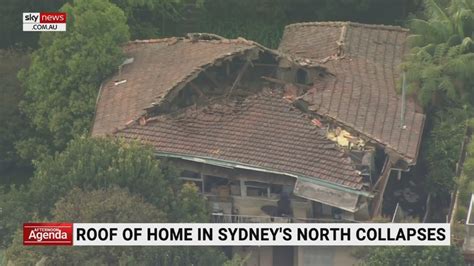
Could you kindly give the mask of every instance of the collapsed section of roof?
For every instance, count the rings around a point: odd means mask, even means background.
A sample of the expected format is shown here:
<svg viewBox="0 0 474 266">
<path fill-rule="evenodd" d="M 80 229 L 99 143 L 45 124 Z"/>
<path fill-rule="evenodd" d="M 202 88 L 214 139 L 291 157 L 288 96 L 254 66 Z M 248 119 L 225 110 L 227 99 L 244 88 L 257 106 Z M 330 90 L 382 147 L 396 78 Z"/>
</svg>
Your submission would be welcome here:
<svg viewBox="0 0 474 266">
<path fill-rule="evenodd" d="M 135 120 L 144 114 L 146 108 L 150 108 L 163 102 L 170 93 L 194 78 L 204 69 L 210 65 L 217 64 L 219 60 L 227 59 L 235 55 L 242 54 L 259 48 L 252 42 L 241 39 L 233 40 L 213 38 L 209 40 L 202 40 L 190 38 L 170 38 L 164 39 L 131 42 L 124 48 L 128 57 L 133 58 L 133 63 L 124 66 L 121 72 L 103 84 L 97 105 L 94 125 L 92 131 L 92 135 L 97 136 L 112 133 L 116 130 L 122 128 L 129 122 Z M 125 83 L 116 86 L 121 82 Z"/>
<path fill-rule="evenodd" d="M 144 124 L 136 123 L 116 132 L 117 136 L 129 139 L 136 139 L 151 144 L 161 153 L 191 156 L 198 158 L 211 158 L 217 161 L 246 166 L 256 169 L 263 169 L 299 177 L 304 177 L 322 183 L 357 191 L 363 189 L 363 179 L 355 168 L 348 155 L 345 154 L 316 127 L 310 121 L 302 112 L 295 108 L 287 101 L 283 99 L 283 95 L 273 90 L 266 90 L 243 100 L 227 99 L 200 107 L 189 107 L 172 114 L 162 115 L 150 118 Z"/>
<path fill-rule="evenodd" d="M 415 164 L 418 153 L 425 117 L 416 103 L 409 99 L 405 102 L 397 95 L 396 85 L 400 77 L 400 71 L 398 67 L 406 50 L 406 39 L 408 31 L 400 27 L 371 25 L 347 22 L 319 22 L 287 25 L 278 51 L 294 56 L 310 59 L 321 64 L 331 75 L 317 76 L 311 82 L 311 86 L 301 98 L 308 104 L 308 109 L 334 121 L 384 146 L 390 155 L 401 158 L 409 164 Z"/>
<path fill-rule="evenodd" d="M 375 146 L 383 147 L 393 161 L 415 164 L 425 116 L 417 111 L 416 103 L 407 100 L 405 105 L 395 91 L 395 84 L 401 73 L 397 68 L 404 51 L 406 31 L 398 27 L 374 26 L 351 23 L 303 23 L 286 27 L 279 51 L 270 50 L 254 42 L 240 38 L 231 40 L 210 34 L 191 34 L 186 38 L 174 38 L 131 42 L 124 48 L 129 60 L 114 77 L 104 83 L 99 94 L 92 136 L 111 135 L 130 139 L 136 139 L 153 145 L 159 155 L 213 164 L 226 167 L 249 169 L 297 177 L 295 189 L 297 195 L 351 211 L 356 211 L 359 195 L 371 197 L 372 174 L 376 174 L 374 166 Z"/>
<path fill-rule="evenodd" d="M 99 136 L 113 133 L 147 114 L 147 110 L 169 103 L 179 93 L 181 89 L 205 70 L 213 66 L 220 66 L 236 57 L 241 57 L 249 61 L 256 58 L 260 52 L 264 52 L 276 59 L 283 59 L 293 65 L 303 66 L 311 68 L 319 65 L 308 59 L 291 58 L 254 42 L 242 38 L 234 39 L 227 39 L 214 34 L 202 33 L 191 33 L 184 37 L 175 37 L 171 38 L 137 41 L 131 42 L 124 47 L 125 53 L 128 58 L 115 76 L 103 83 L 97 103 L 95 119 L 92 131 L 92 136 Z"/>
</svg>

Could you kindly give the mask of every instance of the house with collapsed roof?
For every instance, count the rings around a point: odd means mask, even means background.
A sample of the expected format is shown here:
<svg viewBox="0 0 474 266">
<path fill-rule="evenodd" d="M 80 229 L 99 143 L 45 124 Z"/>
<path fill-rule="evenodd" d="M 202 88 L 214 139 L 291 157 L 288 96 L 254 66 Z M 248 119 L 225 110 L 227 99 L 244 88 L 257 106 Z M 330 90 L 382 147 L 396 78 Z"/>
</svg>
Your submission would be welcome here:
<svg viewBox="0 0 474 266">
<path fill-rule="evenodd" d="M 399 27 L 361 24 L 349 22 L 322 22 L 287 25 L 278 50 L 272 50 L 245 39 L 228 39 L 212 34 L 189 34 L 184 37 L 129 42 L 124 48 L 127 58 L 116 75 L 103 83 L 100 90 L 92 132 L 92 136 L 112 136 L 152 144 L 158 157 L 171 159 L 182 171 L 181 178 L 196 185 L 202 195 L 208 199 L 213 222 L 302 222 L 365 221 L 381 214 L 384 191 L 391 175 L 400 175 L 416 164 L 425 117 L 415 102 L 397 94 L 397 87 L 402 74 L 398 66 L 407 50 L 406 39 L 408 31 Z M 296 248 L 285 252 L 268 247 L 264 251 L 275 263 L 302 265 L 318 254 L 307 247 Z"/>
</svg>

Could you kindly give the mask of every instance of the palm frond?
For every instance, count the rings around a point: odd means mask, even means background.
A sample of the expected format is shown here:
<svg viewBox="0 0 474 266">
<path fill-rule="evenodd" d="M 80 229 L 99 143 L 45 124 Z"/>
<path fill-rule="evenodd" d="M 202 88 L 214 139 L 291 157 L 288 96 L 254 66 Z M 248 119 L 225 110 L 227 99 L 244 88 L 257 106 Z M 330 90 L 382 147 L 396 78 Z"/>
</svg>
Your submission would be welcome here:
<svg viewBox="0 0 474 266">
<path fill-rule="evenodd" d="M 434 18 L 438 20 L 445 20 L 449 21 L 450 20 L 449 17 L 438 4 L 438 3 L 433 0 L 426 0 L 425 3 L 427 10 L 431 15 Z"/>
<path fill-rule="evenodd" d="M 416 55 L 418 56 L 419 60 L 426 62 L 427 61 L 432 61 L 432 56 L 434 53 L 436 46 L 435 44 L 429 44 L 425 46 L 420 48 L 417 53 Z"/>
<path fill-rule="evenodd" d="M 436 61 L 440 61 L 444 56 L 448 50 L 448 48 L 449 48 L 447 43 L 442 43 L 438 45 L 437 44 L 434 52 L 433 59 Z"/>
<path fill-rule="evenodd" d="M 463 53 L 468 53 L 473 51 L 474 45 L 474 43 L 471 37 L 467 37 L 466 38 L 465 37 L 460 45 Z"/>
<path fill-rule="evenodd" d="M 444 91 L 449 98 L 454 100 L 458 100 L 459 96 L 459 94 L 456 89 L 453 83 L 449 77 L 445 76 L 440 80 L 439 87 L 442 91 Z"/>
<path fill-rule="evenodd" d="M 452 57 L 462 54 L 462 52 L 461 45 L 457 45 L 450 47 L 447 54 L 448 57 Z"/>
<path fill-rule="evenodd" d="M 409 35 L 406 40 L 409 47 L 416 47 L 424 45 L 424 39 L 425 39 L 423 35 L 421 34 L 411 34 L 413 35 Z"/>
<path fill-rule="evenodd" d="M 432 99 L 432 95 L 436 92 L 435 91 L 434 87 L 430 86 L 422 86 L 424 87 L 420 90 L 419 91 L 418 95 L 418 99 L 423 106 L 428 106 Z"/>
<path fill-rule="evenodd" d="M 434 31 L 429 33 L 433 35 L 433 37 L 432 41 L 436 43 L 446 42 L 445 41 L 451 36 L 456 33 L 453 27 L 453 25 L 451 21 L 449 21 L 432 20 L 430 23 L 432 27 L 432 28 L 437 29 Z"/>
<path fill-rule="evenodd" d="M 419 34 L 424 34 L 424 33 L 432 31 L 431 25 L 428 21 L 420 19 L 412 19 L 409 21 L 409 25 L 412 31 Z"/>
<path fill-rule="evenodd" d="M 456 35 L 452 35 L 448 40 L 447 43 L 449 47 L 450 47 L 461 44 L 462 40 L 462 39 L 459 35 L 455 34 Z"/>
<path fill-rule="evenodd" d="M 471 10 L 462 8 L 457 11 L 452 15 L 455 27 L 458 34 L 463 37 L 469 36 L 472 32 L 468 31 L 471 29 L 474 22 L 474 12 Z"/>
</svg>

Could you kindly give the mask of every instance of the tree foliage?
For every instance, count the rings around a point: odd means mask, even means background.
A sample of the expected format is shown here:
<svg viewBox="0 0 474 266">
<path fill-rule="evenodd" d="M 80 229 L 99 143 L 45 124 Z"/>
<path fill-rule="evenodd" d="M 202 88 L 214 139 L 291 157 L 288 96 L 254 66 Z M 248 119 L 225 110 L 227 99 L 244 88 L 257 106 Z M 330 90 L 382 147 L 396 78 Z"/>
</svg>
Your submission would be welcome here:
<svg viewBox="0 0 474 266">
<path fill-rule="evenodd" d="M 449 6 L 444 8 L 433 0 L 426 0 L 425 3 L 428 20 L 416 19 L 411 21 L 410 26 L 414 34 L 409 37 L 408 41 L 413 47 L 403 67 L 407 74 L 409 92 L 417 96 L 420 102 L 425 106 L 433 105 L 437 106 L 445 104 L 474 103 L 474 93 L 473 89 L 474 83 L 474 2 L 467 0 L 451 0 Z"/>
<path fill-rule="evenodd" d="M 157 160 L 151 147 L 145 147 L 137 143 L 129 143 L 118 140 L 81 138 L 70 142 L 65 150 L 53 157 L 51 156 L 37 162 L 35 174 L 32 178 L 28 188 L 15 189 L 4 195 L 0 194 L 0 207 L 6 212 L 14 212 L 18 205 L 18 213 L 8 219 L 0 220 L 0 224 L 8 230 L 1 231 L 1 238 L 9 242 L 16 226 L 34 216 L 41 219 L 46 219 L 53 216 L 52 210 L 55 203 L 75 187 L 85 190 L 105 189 L 114 186 L 126 188 L 133 194 L 139 195 L 158 208 L 165 216 L 167 222 L 206 222 L 208 218 L 207 208 L 204 199 L 197 194 L 197 188 L 188 185 L 183 186 L 172 167 L 166 162 Z"/>
<path fill-rule="evenodd" d="M 331 21 L 340 20 L 379 24 L 400 24 L 410 12 L 414 12 L 419 9 L 421 0 L 402 0 L 398 1 L 388 0 L 303 0 L 296 1 L 288 0 L 257 0 L 199 0 L 195 1 L 175 0 L 109 0 L 124 11 L 131 34 L 133 39 L 143 39 L 160 37 L 172 35 L 182 35 L 188 32 L 202 31 L 220 34 L 229 37 L 245 37 L 262 43 L 271 47 L 277 47 L 284 25 L 290 23 L 308 21 Z M 0 43 L 0 47 L 10 47 L 15 44 L 31 47 L 37 47 L 38 33 L 25 33 L 21 31 L 21 22 L 17 15 L 27 11 L 55 11 L 65 3 L 73 1 L 59 0 L 42 1 L 32 0 L 1 0 L 5 3 L 0 11 L 0 19 L 6 26 L 0 29 L 0 35 L 5 36 Z"/>
<path fill-rule="evenodd" d="M 205 205 L 203 199 L 196 194 L 197 190 L 183 185 L 177 178 L 176 171 L 166 162 L 157 160 L 151 147 L 146 147 L 138 143 L 123 142 L 119 140 L 80 138 L 70 143 L 65 151 L 53 157 L 48 157 L 37 164 L 35 175 L 30 185 L 34 188 L 31 196 L 35 201 L 35 209 L 43 216 L 48 214 L 49 210 L 58 199 L 74 187 L 79 187 L 83 189 L 91 189 L 106 188 L 114 185 L 130 189 L 131 193 L 139 194 L 149 202 L 160 207 L 160 210 L 168 214 L 169 221 L 182 221 L 189 213 L 196 215 L 196 222 L 207 216 L 203 216 L 201 212 L 206 213 Z M 45 199 L 44 195 L 51 195 Z"/>
<path fill-rule="evenodd" d="M 462 225 L 466 221 L 471 198 L 472 193 L 474 193 L 474 143 L 471 139 L 466 149 L 466 155 L 462 170 L 462 175 L 457 178 L 456 182 L 458 189 L 458 197 L 456 213 L 456 218 Z M 474 128 L 474 119 L 472 118 L 467 122 L 471 135 Z M 462 234 L 463 238 L 465 233 L 463 229 Z M 464 227 L 461 228 L 464 229 Z"/>
<path fill-rule="evenodd" d="M 14 143 L 22 138 L 26 137 L 28 133 L 28 124 L 25 118 L 19 111 L 18 104 L 21 100 L 23 96 L 23 90 L 16 76 L 19 70 L 29 64 L 29 57 L 28 52 L 17 50 L 0 50 L 0 126 L 0 173 L 16 166 L 20 166 L 25 163 L 20 161 L 15 149 Z"/>
<path fill-rule="evenodd" d="M 13 245 L 7 250 L 6 257 L 11 263 L 24 265 L 33 264 L 41 260 L 48 265 L 169 265 L 221 265 L 226 259 L 224 255 L 216 249 L 203 247 L 194 248 L 184 247 L 177 248 L 165 247 L 81 247 L 75 250 L 68 247 L 26 247 L 22 245 L 22 234 L 17 234 Z M 130 193 L 125 189 L 114 187 L 103 189 L 86 191 L 75 188 L 57 202 L 53 211 L 53 221 L 68 221 L 94 223 L 111 223 L 118 222 L 125 223 L 152 222 L 157 223 L 166 221 L 166 215 L 155 206 L 149 203 L 141 197 Z"/>
<path fill-rule="evenodd" d="M 473 113 L 467 109 L 461 108 L 449 108 L 436 111 L 429 117 L 428 132 L 423 140 L 421 151 L 421 165 L 425 167 L 427 172 L 426 187 L 429 192 L 434 194 L 441 195 L 448 193 L 454 188 L 455 180 L 454 182 L 456 166 L 459 160 L 461 147 L 466 130 L 467 122 L 468 119 Z"/>
<path fill-rule="evenodd" d="M 91 125 L 91 120 L 94 114 L 95 102 L 99 86 L 105 77 L 116 70 L 122 59 L 122 51 L 119 45 L 128 40 L 129 33 L 124 13 L 116 6 L 107 1 L 95 0 L 75 0 L 73 4 L 66 4 L 61 10 L 68 13 L 68 20 L 67 31 L 62 33 L 53 32 L 43 33 L 40 39 L 40 48 L 33 53 L 31 66 L 27 70 L 20 73 L 20 77 L 26 89 L 25 98 L 21 106 L 36 131 L 35 136 L 23 141 L 18 144 L 20 154 L 26 158 L 37 158 L 43 154 L 63 149 L 68 141 L 77 135 L 87 133 Z"/>
<path fill-rule="evenodd" d="M 30 211 L 31 209 L 29 205 L 30 201 L 28 200 L 29 190 L 26 186 L 20 186 L 18 187 L 13 185 L 8 188 L 4 187 L 0 187 L 0 209 L 2 210 L 0 213 L 0 249 L 4 247 L 9 245 L 12 239 L 13 234 L 19 227 L 23 223 L 31 219 L 32 215 Z"/>
<path fill-rule="evenodd" d="M 204 0 L 202 7 L 188 15 L 183 14 L 184 18 L 178 25 L 176 33 L 181 34 L 187 31 L 212 32 L 230 38 L 242 37 L 253 40 L 272 48 L 277 48 L 285 26 L 290 23 L 314 21 L 354 21 L 366 23 L 385 24 L 398 24 L 412 11 L 418 7 L 419 0 L 412 1 L 372 0 L 302 0 L 298 1 L 286 0 L 262 0 L 258 1 L 246 0 Z M 185 28 L 186 24 L 192 24 Z"/>
<path fill-rule="evenodd" d="M 439 266 L 450 265 L 455 266 L 460 265 L 464 265 L 464 261 L 461 250 L 453 245 L 449 247 L 381 247 L 370 250 L 368 255 L 364 262 L 365 265 L 378 266 L 386 265 L 401 266 L 407 265 L 420 266 Z"/>
<path fill-rule="evenodd" d="M 181 20 L 183 9 L 185 5 L 185 1 L 181 0 L 110 0 L 123 10 L 127 18 L 127 22 L 130 28 L 131 35 L 133 39 L 139 39 L 156 38 L 164 35 L 165 22 L 175 23 Z"/>
</svg>

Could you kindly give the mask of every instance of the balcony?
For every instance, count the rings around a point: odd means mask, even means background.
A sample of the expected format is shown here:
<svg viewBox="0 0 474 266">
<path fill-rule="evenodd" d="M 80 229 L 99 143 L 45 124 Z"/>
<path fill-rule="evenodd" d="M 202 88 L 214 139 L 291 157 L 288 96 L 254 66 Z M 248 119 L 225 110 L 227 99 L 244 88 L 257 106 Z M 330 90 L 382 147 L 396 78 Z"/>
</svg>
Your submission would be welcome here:
<svg viewBox="0 0 474 266">
<path fill-rule="evenodd" d="M 285 217 L 263 216 L 242 215 L 238 215 L 218 213 L 211 213 L 211 222 L 214 223 L 356 223 L 358 221 L 341 218 L 342 219 L 322 218 L 307 218 Z"/>
<path fill-rule="evenodd" d="M 212 194 L 202 194 L 208 201 L 212 213 L 217 213 L 238 215 L 257 216 L 275 216 L 272 211 L 277 209 L 279 197 L 254 197 L 248 196 L 246 197 L 229 195 L 225 196 L 220 196 Z M 301 200 L 296 198 L 291 198 L 291 206 L 294 216 L 305 218 L 307 217 L 308 210 L 311 206 L 309 202 L 305 200 Z"/>
<path fill-rule="evenodd" d="M 227 196 L 223 197 L 210 194 L 204 194 L 208 201 L 211 211 L 211 222 L 216 223 L 325 223 L 358 222 L 344 217 L 337 219 L 329 215 L 315 218 L 311 217 L 311 202 L 296 198 L 291 198 L 291 206 L 293 213 L 292 217 L 277 216 L 276 212 L 271 211 L 277 209 L 278 202 L 278 198 L 256 197 Z"/>
</svg>

